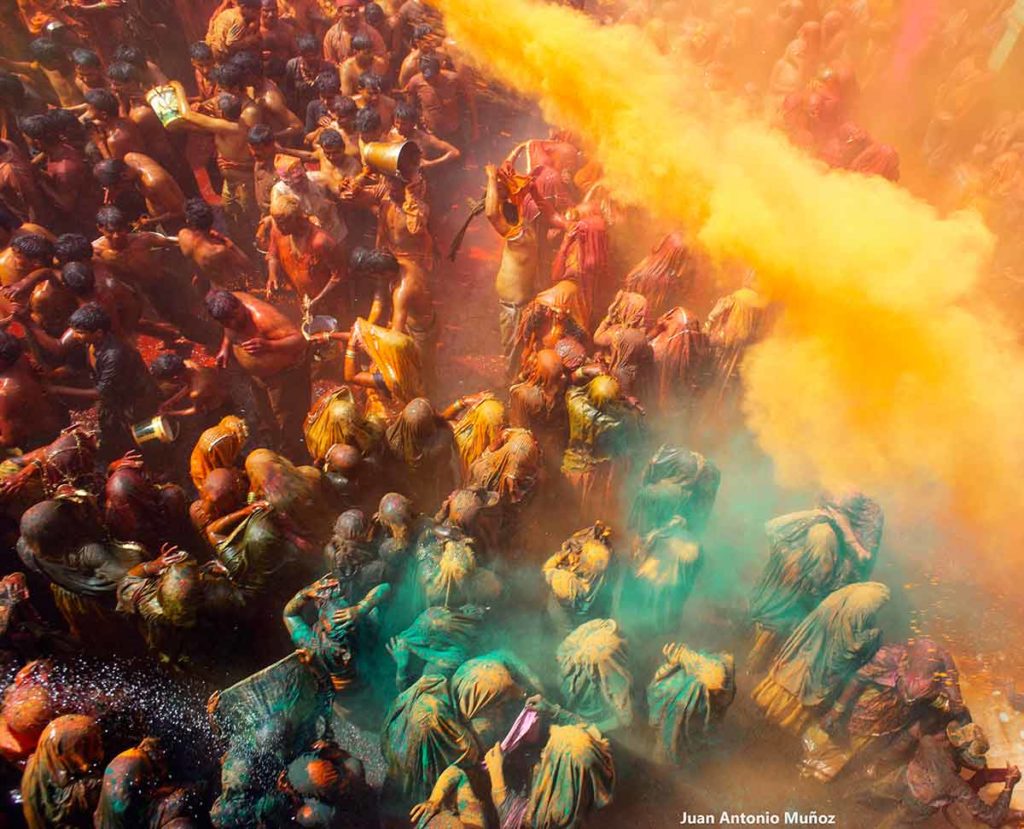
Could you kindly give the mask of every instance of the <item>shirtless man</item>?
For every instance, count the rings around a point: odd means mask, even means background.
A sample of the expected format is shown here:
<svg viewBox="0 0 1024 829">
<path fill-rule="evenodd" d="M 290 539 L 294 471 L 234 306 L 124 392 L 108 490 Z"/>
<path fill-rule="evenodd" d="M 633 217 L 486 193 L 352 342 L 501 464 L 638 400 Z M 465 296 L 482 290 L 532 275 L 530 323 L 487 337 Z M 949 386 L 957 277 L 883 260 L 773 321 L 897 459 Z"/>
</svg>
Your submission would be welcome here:
<svg viewBox="0 0 1024 829">
<path fill-rule="evenodd" d="M 35 233 L 27 233 L 15 237 L 7 250 L 0 259 L 0 284 L 4 285 L 0 295 L 7 299 L 16 300 L 25 298 L 42 276 L 39 272 L 52 267 L 54 250 L 52 241 L 43 235 Z"/>
<path fill-rule="evenodd" d="M 75 77 L 75 84 L 83 97 L 91 90 L 96 89 L 106 88 L 107 82 L 103 70 L 102 62 L 98 54 L 90 49 L 79 48 L 73 50 L 72 55 Z"/>
<path fill-rule="evenodd" d="M 111 64 L 106 71 L 112 93 L 116 96 L 119 102 L 120 115 L 130 120 L 136 127 L 143 142 L 146 154 L 157 161 L 162 167 L 173 172 L 176 177 L 183 181 L 182 159 L 171 144 L 166 130 L 155 112 L 145 99 L 145 92 L 140 69 L 133 64 L 121 61 Z"/>
<path fill-rule="evenodd" d="M 348 152 L 349 148 L 344 136 L 338 131 L 333 129 L 325 129 L 318 135 L 315 156 L 319 163 L 319 170 L 322 182 L 334 194 L 338 194 L 346 180 L 358 174 L 361 168 L 358 162 L 358 153 L 354 156 Z"/>
<path fill-rule="evenodd" d="M 188 200 L 185 206 L 185 227 L 178 234 L 178 243 L 182 254 L 194 264 L 197 275 L 215 287 L 226 290 L 246 290 L 257 285 L 258 269 L 245 253 L 230 239 L 213 229 L 214 211 L 201 197 Z"/>
<path fill-rule="evenodd" d="M 269 124 L 274 131 L 277 140 L 287 144 L 293 139 L 299 139 L 303 134 L 303 122 L 289 109 L 284 95 L 275 82 L 263 76 L 263 64 L 258 54 L 250 51 L 236 53 L 230 63 L 241 71 L 245 92 L 258 105 L 260 122 Z"/>
<path fill-rule="evenodd" d="M 399 143 L 406 141 L 415 141 L 422 153 L 421 170 L 431 169 L 458 160 L 461 156 L 461 151 L 453 145 L 441 139 L 419 126 L 418 112 L 415 106 L 408 102 L 402 101 L 397 104 L 394 113 L 395 123 L 387 137 L 388 142 Z"/>
<path fill-rule="evenodd" d="M 267 257 L 268 271 L 267 290 L 270 295 L 280 287 L 283 275 L 302 299 L 311 314 L 326 314 L 341 319 L 346 318 L 350 303 L 344 291 L 345 263 L 341 246 L 324 230 L 314 225 L 294 194 L 275 190 L 271 200 L 271 218 L 270 243 Z"/>
<path fill-rule="evenodd" d="M 184 91 L 178 83 L 172 82 L 178 92 L 183 119 L 201 131 L 211 133 L 214 137 L 217 155 L 217 165 L 223 177 L 221 198 L 230 237 L 240 240 L 252 240 L 259 215 L 254 195 L 254 162 L 249 150 L 247 138 L 251 125 L 247 123 L 244 114 L 245 101 L 235 95 L 225 92 L 218 97 L 217 104 L 221 117 L 213 117 L 188 109 Z"/>
<path fill-rule="evenodd" d="M 431 25 L 424 23 L 416 26 L 413 31 L 413 47 L 402 61 L 397 80 L 397 88 L 404 88 L 413 77 L 420 72 L 419 60 L 424 55 L 435 55 L 440 58 L 443 67 L 458 71 L 451 58 L 441 45 L 441 39 Z"/>
<path fill-rule="evenodd" d="M 51 209 L 44 191 L 37 182 L 30 163 L 25 153 L 12 141 L 0 139 L 0 206 L 4 206 L 22 222 L 45 223 L 50 221 Z"/>
<path fill-rule="evenodd" d="M 40 165 L 43 175 L 37 177 L 37 183 L 59 212 L 58 223 L 67 226 L 81 225 L 84 219 L 94 213 L 97 206 L 95 194 L 83 153 L 63 139 L 57 119 L 48 113 L 22 119 L 21 128 L 33 151 L 37 153 L 35 164 Z"/>
<path fill-rule="evenodd" d="M 123 159 L 105 159 L 96 164 L 93 170 L 94 177 L 103 189 L 103 203 L 117 205 L 134 226 L 140 230 L 161 227 L 165 232 L 173 234 L 180 228 L 184 213 L 184 194 L 173 177 L 154 159 L 141 153 L 132 152 L 124 155 Z"/>
<path fill-rule="evenodd" d="M 277 0 L 261 0 L 260 26 L 261 48 L 262 57 L 266 60 L 276 59 L 286 63 L 296 52 L 296 37 L 295 20 L 288 18 L 284 18 L 280 16 Z"/>
<path fill-rule="evenodd" d="M 163 401 L 157 410 L 161 414 L 181 418 L 199 417 L 205 424 L 212 417 L 218 420 L 229 400 L 228 386 L 221 368 L 201 365 L 173 353 L 164 353 L 157 356 L 150 365 L 150 373 L 159 385 Z"/>
<path fill-rule="evenodd" d="M 365 176 L 358 178 L 343 198 L 353 203 L 376 208 L 377 218 L 377 247 L 388 250 L 395 256 L 403 270 L 416 268 L 425 273 L 433 271 L 435 244 L 429 228 L 429 208 L 425 200 L 425 181 L 418 171 L 413 173 L 409 182 L 394 176 L 383 177 L 377 182 Z"/>
<path fill-rule="evenodd" d="M 381 122 L 381 127 L 385 132 L 390 130 L 394 120 L 395 100 L 383 93 L 384 83 L 383 77 L 372 72 L 364 72 L 358 77 L 357 82 L 358 93 L 353 97 L 359 109 L 373 109 L 378 115 Z"/>
<path fill-rule="evenodd" d="M 117 97 L 107 89 L 95 89 L 85 94 L 86 105 L 86 122 L 92 125 L 92 140 L 100 154 L 105 158 L 113 158 L 122 159 L 128 152 L 141 152 L 144 148 L 143 140 L 136 125 L 130 120 L 120 115 L 120 107 Z"/>
<path fill-rule="evenodd" d="M 358 34 L 353 37 L 351 43 L 352 53 L 339 67 L 340 86 L 341 94 L 348 96 L 354 96 L 359 91 L 358 82 L 361 75 L 365 73 L 373 73 L 379 76 L 383 77 L 387 71 L 388 64 L 386 58 L 374 52 L 372 39 L 367 34 Z"/>
<path fill-rule="evenodd" d="M 206 298 L 208 312 L 224 329 L 222 344 L 217 357 L 218 366 L 227 367 L 233 360 L 249 375 L 260 390 L 277 426 L 282 449 L 289 457 L 302 458 L 305 452 L 302 427 L 311 402 L 311 393 L 306 343 L 299 329 L 274 307 L 244 292 L 212 291 Z"/>
<path fill-rule="evenodd" d="M 18 449 L 29 451 L 45 444 L 54 439 L 67 422 L 66 408 L 50 396 L 23 355 L 22 343 L 7 331 L 0 330 L 0 450 Z"/>
<path fill-rule="evenodd" d="M 499 170 L 493 165 L 487 165 L 485 169 L 487 177 L 487 188 L 485 198 L 485 215 L 492 226 L 504 241 L 501 259 L 495 283 L 499 306 L 499 322 L 503 351 L 510 360 L 514 353 L 515 335 L 523 309 L 534 296 L 538 277 L 539 245 L 536 216 L 529 220 L 525 214 L 525 196 L 511 197 L 508 187 L 506 175 L 499 175 Z"/>
<path fill-rule="evenodd" d="M 160 316 L 182 331 L 193 342 L 212 344 L 213 333 L 196 314 L 193 293 L 189 285 L 175 273 L 166 269 L 160 252 L 178 247 L 177 238 L 146 231 L 132 231 L 126 217 L 117 207 L 105 206 L 97 214 L 97 224 L 102 236 L 93 243 L 95 259 L 107 267 L 115 276 L 141 292 L 149 301 Z"/>
<path fill-rule="evenodd" d="M 420 72 L 412 78 L 404 88 L 405 93 L 418 104 L 425 125 L 429 131 L 441 138 L 457 144 L 461 142 L 463 106 L 467 109 L 470 123 L 470 141 L 477 141 L 479 134 L 476 101 L 469 86 L 454 72 L 442 69 L 440 59 L 435 55 L 424 55 L 420 60 Z"/>
</svg>

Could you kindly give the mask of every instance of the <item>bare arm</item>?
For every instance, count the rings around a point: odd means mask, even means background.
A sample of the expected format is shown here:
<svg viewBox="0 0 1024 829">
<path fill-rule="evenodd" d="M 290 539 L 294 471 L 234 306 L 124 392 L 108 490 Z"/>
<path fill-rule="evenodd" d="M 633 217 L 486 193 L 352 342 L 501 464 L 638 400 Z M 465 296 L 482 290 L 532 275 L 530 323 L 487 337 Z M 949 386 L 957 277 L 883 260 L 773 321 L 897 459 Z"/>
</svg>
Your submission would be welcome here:
<svg viewBox="0 0 1024 829">
<path fill-rule="evenodd" d="M 497 184 L 497 169 L 492 165 L 487 165 L 485 169 L 487 177 L 487 187 L 485 197 L 485 215 L 492 226 L 502 237 L 506 237 L 511 231 L 512 227 L 506 219 L 501 209 L 502 201 L 499 194 Z"/>
</svg>

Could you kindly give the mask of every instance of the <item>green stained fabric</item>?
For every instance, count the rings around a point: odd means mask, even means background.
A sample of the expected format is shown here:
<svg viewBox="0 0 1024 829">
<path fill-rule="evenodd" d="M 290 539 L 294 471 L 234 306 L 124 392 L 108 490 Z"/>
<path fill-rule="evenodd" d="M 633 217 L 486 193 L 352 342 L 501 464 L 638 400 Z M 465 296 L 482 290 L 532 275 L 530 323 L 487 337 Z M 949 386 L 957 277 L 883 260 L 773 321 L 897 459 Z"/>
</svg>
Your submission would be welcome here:
<svg viewBox="0 0 1024 829">
<path fill-rule="evenodd" d="M 502 739 L 521 709 L 525 698 L 541 691 L 542 685 L 538 677 L 510 651 L 502 649 L 493 651 L 467 661 L 456 671 L 451 680 L 452 693 L 460 714 L 471 726 L 482 746 L 490 746 Z"/>
<path fill-rule="evenodd" d="M 563 459 L 563 468 L 570 470 L 584 470 L 595 464 L 627 453 L 636 437 L 639 426 L 636 413 L 624 404 L 617 402 L 610 403 L 605 410 L 598 409 L 591 401 L 586 387 L 569 389 L 566 395 L 566 402 L 570 426 L 569 445 Z"/>
<path fill-rule="evenodd" d="M 639 489 L 635 497 L 630 517 L 630 524 L 641 536 L 668 523 L 674 518 L 682 518 L 692 533 L 699 534 L 703 531 L 715 501 L 722 477 L 716 465 L 698 453 L 663 444 L 645 468 Z"/>
<path fill-rule="evenodd" d="M 788 635 L 836 585 L 836 577 L 841 551 L 837 533 L 822 510 L 810 510 L 785 515 L 769 521 L 766 526 L 770 547 L 769 560 L 751 599 L 750 614 L 754 621 L 783 637 Z"/>
<path fill-rule="evenodd" d="M 688 754 L 703 747 L 706 743 L 716 723 L 731 703 L 735 695 L 735 680 L 732 656 L 690 651 L 684 647 L 669 655 L 665 663 L 659 668 L 647 689 L 649 724 L 655 729 L 659 759 L 682 763 Z"/>
<path fill-rule="evenodd" d="M 400 687 L 405 688 L 412 680 L 409 657 L 413 656 L 425 663 L 424 672 L 449 676 L 472 655 L 481 634 L 481 625 L 485 612 L 483 608 L 467 605 L 460 608 L 432 607 L 422 612 L 411 625 L 399 634 L 395 657 L 398 664 L 398 679 Z"/>
<path fill-rule="evenodd" d="M 523 826 L 527 829 L 579 829 L 593 811 L 611 803 L 615 782 L 615 772 L 610 747 L 597 729 L 592 727 L 551 725 L 549 738 L 533 774 Z"/>
<path fill-rule="evenodd" d="M 270 510 L 259 509 L 241 521 L 226 539 L 217 546 L 216 557 L 226 567 L 233 582 L 250 598 L 258 596 L 268 587 L 277 583 L 277 577 L 295 565 L 299 553 L 297 549 L 275 525 Z"/>
<path fill-rule="evenodd" d="M 769 677 L 807 707 L 819 705 L 846 682 L 854 673 L 873 656 L 881 641 L 881 631 L 874 626 L 876 614 L 889 599 L 890 593 L 885 585 L 874 581 L 847 585 L 830 594 L 797 628 L 786 642 L 773 664 Z"/>
<path fill-rule="evenodd" d="M 480 752 L 469 726 L 461 718 L 451 696 L 448 680 L 442 676 L 430 675 L 422 677 L 395 699 L 387 713 L 381 735 L 381 747 L 387 766 L 389 784 L 405 799 L 412 803 L 420 802 L 428 797 L 435 782 L 449 765 L 467 766 L 479 762 Z"/>
<path fill-rule="evenodd" d="M 108 765 L 103 776 L 102 786 L 94 820 L 94 829 L 134 829 L 145 826 L 152 793 L 160 778 L 160 772 L 147 753 L 137 748 L 131 748 L 117 755 Z"/>
<path fill-rule="evenodd" d="M 677 517 L 643 537 L 634 554 L 632 563 L 622 582 L 615 613 L 632 635 L 658 635 L 675 631 L 680 623 L 683 611 L 703 564 L 702 548 L 683 520 Z"/>
<path fill-rule="evenodd" d="M 567 636 L 560 645 L 556 654 L 561 676 L 561 690 L 565 706 L 585 720 L 607 730 L 630 725 L 633 717 L 633 679 L 627 665 L 626 641 L 620 636 L 617 623 L 609 619 L 597 619 L 585 623 Z"/>
</svg>

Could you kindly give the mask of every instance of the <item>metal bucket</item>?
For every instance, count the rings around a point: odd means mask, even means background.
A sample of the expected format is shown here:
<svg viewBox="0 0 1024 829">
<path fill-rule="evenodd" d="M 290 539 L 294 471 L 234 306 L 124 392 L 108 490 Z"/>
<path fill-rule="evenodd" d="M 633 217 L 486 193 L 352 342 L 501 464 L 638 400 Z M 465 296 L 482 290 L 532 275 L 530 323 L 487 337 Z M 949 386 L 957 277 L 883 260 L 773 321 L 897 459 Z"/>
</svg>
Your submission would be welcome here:
<svg viewBox="0 0 1024 829">
<path fill-rule="evenodd" d="M 180 428 L 176 422 L 165 416 L 157 416 L 148 420 L 137 423 L 132 426 L 132 435 L 136 444 L 140 446 L 147 442 L 156 441 L 163 443 L 170 443 L 177 439 Z"/>
<path fill-rule="evenodd" d="M 181 115 L 177 95 L 173 87 L 166 85 L 153 87 L 145 94 L 145 98 L 165 128 L 170 128 L 184 122 Z"/>
</svg>

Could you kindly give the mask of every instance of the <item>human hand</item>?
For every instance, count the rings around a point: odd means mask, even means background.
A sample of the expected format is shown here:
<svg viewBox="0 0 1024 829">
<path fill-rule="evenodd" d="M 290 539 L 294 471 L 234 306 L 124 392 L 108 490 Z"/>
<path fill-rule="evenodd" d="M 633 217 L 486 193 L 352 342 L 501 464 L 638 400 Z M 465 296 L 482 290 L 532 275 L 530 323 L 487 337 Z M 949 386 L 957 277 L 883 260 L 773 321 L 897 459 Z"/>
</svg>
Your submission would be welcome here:
<svg viewBox="0 0 1024 829">
<path fill-rule="evenodd" d="M 485 764 L 489 770 L 499 771 L 503 768 L 504 754 L 500 742 L 496 742 L 486 753 L 484 759 Z"/>
<path fill-rule="evenodd" d="M 270 349 L 269 341 L 261 337 L 253 337 L 241 343 L 241 348 L 248 354 L 254 356 L 258 356 L 262 354 L 266 354 Z"/>
<path fill-rule="evenodd" d="M 161 546 L 159 561 L 165 568 L 181 562 L 188 558 L 188 553 L 179 549 L 177 545 L 166 543 Z"/>
<path fill-rule="evenodd" d="M 218 368 L 227 369 L 230 359 L 230 349 L 222 349 L 217 354 L 215 360 L 215 364 Z"/>
<path fill-rule="evenodd" d="M 1020 769 L 1014 765 L 1007 768 L 1006 785 L 1009 788 L 1015 786 L 1021 779 L 1022 775 Z"/>
<path fill-rule="evenodd" d="M 440 812 L 440 803 L 429 799 L 415 805 L 410 809 L 409 816 L 410 822 L 419 825 L 424 824 Z"/>
<path fill-rule="evenodd" d="M 142 456 L 140 452 L 136 450 L 129 450 L 120 458 L 110 463 L 108 467 L 108 472 L 113 472 L 122 469 L 142 469 L 144 465 Z"/>
<path fill-rule="evenodd" d="M 558 708 L 546 700 L 539 693 L 528 698 L 525 702 L 525 707 L 529 710 L 534 711 L 541 715 L 552 716 Z"/>
</svg>

